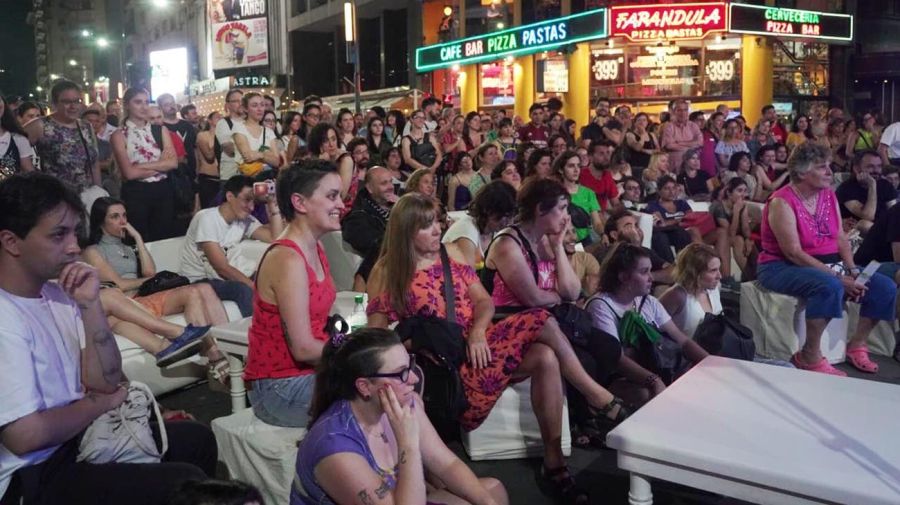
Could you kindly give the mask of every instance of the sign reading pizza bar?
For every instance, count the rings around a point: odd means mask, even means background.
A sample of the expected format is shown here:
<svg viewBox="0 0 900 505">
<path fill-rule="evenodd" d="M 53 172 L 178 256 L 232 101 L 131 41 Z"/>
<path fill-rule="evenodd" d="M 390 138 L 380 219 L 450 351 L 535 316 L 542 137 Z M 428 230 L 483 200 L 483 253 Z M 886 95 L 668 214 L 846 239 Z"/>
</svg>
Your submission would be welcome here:
<svg viewBox="0 0 900 505">
<path fill-rule="evenodd" d="M 423 72 L 459 64 L 468 64 L 496 60 L 503 57 L 549 50 L 566 45 L 606 37 L 606 9 L 602 8 L 573 15 L 445 43 L 418 48 L 416 52 L 416 71 Z"/>
<path fill-rule="evenodd" d="M 632 41 L 683 40 L 691 40 L 702 39 L 711 33 L 727 31 L 727 6 L 723 1 L 713 3 L 692 3 L 637 6 L 611 6 L 611 20 L 610 37 L 623 36 Z"/>
<path fill-rule="evenodd" d="M 794 37 L 816 40 L 852 41 L 853 37 L 853 16 L 845 14 L 836 14 L 821 12 L 763 6 L 739 4 L 730 4 L 730 32 L 766 35 L 776 35 L 780 37 Z"/>
</svg>

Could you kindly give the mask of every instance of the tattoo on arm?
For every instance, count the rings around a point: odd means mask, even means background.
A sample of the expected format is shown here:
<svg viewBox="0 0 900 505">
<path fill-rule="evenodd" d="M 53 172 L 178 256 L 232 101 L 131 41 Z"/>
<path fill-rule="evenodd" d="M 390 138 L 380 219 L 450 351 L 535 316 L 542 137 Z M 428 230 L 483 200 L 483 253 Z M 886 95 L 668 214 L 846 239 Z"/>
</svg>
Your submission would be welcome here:
<svg viewBox="0 0 900 505">
<path fill-rule="evenodd" d="M 391 490 L 386 482 L 383 482 L 381 486 L 375 489 L 375 494 L 378 498 L 380 500 L 384 499 L 390 492 Z"/>
<path fill-rule="evenodd" d="M 362 489 L 358 494 L 359 501 L 364 505 L 374 505 L 372 498 L 366 489 Z"/>
<path fill-rule="evenodd" d="M 283 334 L 284 338 L 289 349 L 292 347 L 292 343 L 289 334 L 287 326 L 285 321 L 282 317 L 281 322 L 281 327 Z"/>
<path fill-rule="evenodd" d="M 406 456 L 406 452 L 405 450 L 401 450 L 399 454 L 399 464 L 405 464 L 407 461 Z"/>
</svg>

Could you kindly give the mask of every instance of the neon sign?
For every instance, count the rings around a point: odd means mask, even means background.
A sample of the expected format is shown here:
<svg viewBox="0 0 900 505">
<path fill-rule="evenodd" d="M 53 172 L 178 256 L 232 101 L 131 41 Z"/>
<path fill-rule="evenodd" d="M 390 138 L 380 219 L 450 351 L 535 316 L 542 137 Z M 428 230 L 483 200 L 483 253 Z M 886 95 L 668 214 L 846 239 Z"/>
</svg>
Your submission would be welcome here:
<svg viewBox="0 0 900 505">
<path fill-rule="evenodd" d="M 632 41 L 681 40 L 701 39 L 710 33 L 726 31 L 728 25 L 726 4 L 722 2 L 713 3 L 697 3 L 637 6 L 611 6 L 611 21 L 610 36 L 623 36 Z"/>
<path fill-rule="evenodd" d="M 730 4 L 730 32 L 765 35 L 775 35 L 783 37 L 795 37 L 817 40 L 826 40 L 849 41 L 853 40 L 853 16 L 845 14 L 836 14 L 821 12 L 741 4 Z"/>
<path fill-rule="evenodd" d="M 607 10 L 602 8 L 569 16 L 449 42 L 418 48 L 416 52 L 416 71 L 421 72 L 457 65 L 468 64 L 496 60 L 503 57 L 544 51 L 579 42 L 606 37 L 606 20 Z"/>
</svg>

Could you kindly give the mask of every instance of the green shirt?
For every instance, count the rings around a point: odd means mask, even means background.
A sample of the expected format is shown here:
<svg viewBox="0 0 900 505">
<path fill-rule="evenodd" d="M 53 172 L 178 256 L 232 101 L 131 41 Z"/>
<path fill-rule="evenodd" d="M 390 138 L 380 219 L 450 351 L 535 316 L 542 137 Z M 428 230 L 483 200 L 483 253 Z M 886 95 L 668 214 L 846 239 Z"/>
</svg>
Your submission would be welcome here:
<svg viewBox="0 0 900 505">
<path fill-rule="evenodd" d="M 595 211 L 600 211 L 601 209 L 595 193 L 585 186 L 579 185 L 576 193 L 571 196 L 571 203 L 576 206 L 582 209 L 590 215 Z M 585 228 L 575 228 L 578 241 L 580 241 L 589 236 L 592 227 L 587 227 Z"/>
</svg>

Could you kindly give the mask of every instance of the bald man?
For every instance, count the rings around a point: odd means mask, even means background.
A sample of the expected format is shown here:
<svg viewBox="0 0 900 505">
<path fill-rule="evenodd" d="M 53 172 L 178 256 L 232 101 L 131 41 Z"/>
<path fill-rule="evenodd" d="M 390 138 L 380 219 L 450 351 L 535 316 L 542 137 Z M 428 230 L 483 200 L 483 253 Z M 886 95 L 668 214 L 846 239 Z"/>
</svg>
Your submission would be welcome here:
<svg viewBox="0 0 900 505">
<path fill-rule="evenodd" d="M 358 193 L 350 212 L 344 219 L 342 223 L 342 229 L 343 239 L 365 260 L 358 273 L 363 279 L 367 279 L 369 271 L 379 251 L 386 228 L 391 206 L 397 199 L 392 182 L 392 177 L 389 170 L 379 165 L 368 169 L 365 178 L 365 185 Z"/>
</svg>

